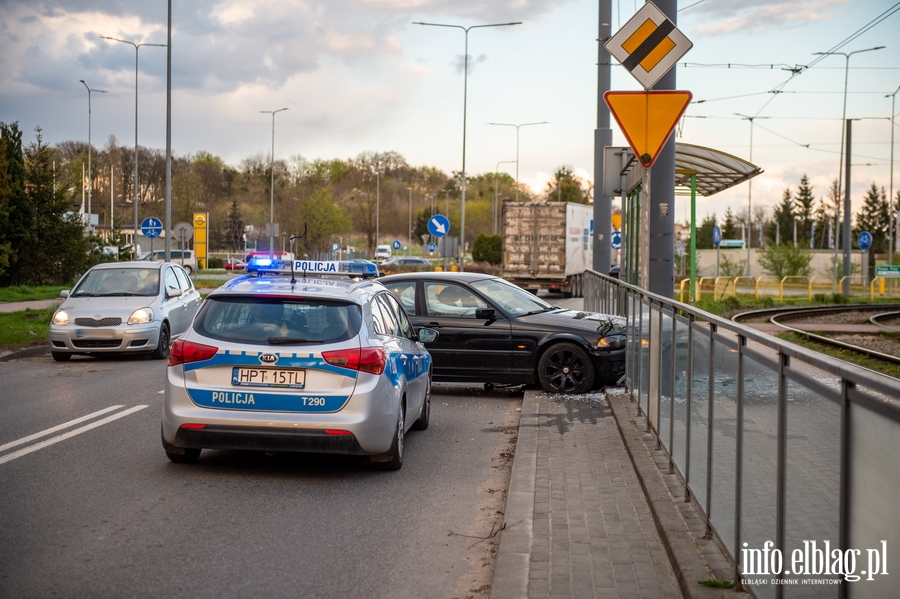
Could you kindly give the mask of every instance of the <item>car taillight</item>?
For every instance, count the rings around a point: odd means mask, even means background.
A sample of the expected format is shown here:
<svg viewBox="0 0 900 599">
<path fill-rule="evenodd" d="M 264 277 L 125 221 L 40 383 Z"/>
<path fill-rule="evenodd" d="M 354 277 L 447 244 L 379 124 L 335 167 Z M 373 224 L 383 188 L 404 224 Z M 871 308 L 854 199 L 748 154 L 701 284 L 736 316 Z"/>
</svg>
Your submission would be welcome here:
<svg viewBox="0 0 900 599">
<path fill-rule="evenodd" d="M 371 347 L 342 350 L 327 351 L 322 353 L 323 359 L 329 364 L 336 366 L 378 374 L 382 373 L 384 369 L 386 361 L 386 355 L 382 348 Z"/>
<path fill-rule="evenodd" d="M 189 341 L 177 340 L 172 344 L 167 363 L 168 366 L 173 366 L 211 359 L 217 353 L 218 348 Z"/>
</svg>

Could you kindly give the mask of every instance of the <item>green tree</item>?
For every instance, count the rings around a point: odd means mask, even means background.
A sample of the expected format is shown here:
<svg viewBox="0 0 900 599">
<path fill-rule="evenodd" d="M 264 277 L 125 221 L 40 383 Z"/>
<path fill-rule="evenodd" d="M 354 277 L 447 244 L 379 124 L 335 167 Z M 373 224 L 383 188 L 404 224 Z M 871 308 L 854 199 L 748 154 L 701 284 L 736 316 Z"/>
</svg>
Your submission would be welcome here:
<svg viewBox="0 0 900 599">
<path fill-rule="evenodd" d="M 481 234 L 476 238 L 473 246 L 472 255 L 474 261 L 479 262 L 487 262 L 494 265 L 500 265 L 502 257 L 502 235 L 489 235 Z"/>
<path fill-rule="evenodd" d="M 84 237 L 82 225 L 77 215 L 69 211 L 69 205 L 62 191 L 56 189 L 51 149 L 43 143 L 41 128 L 36 128 L 36 141 L 30 144 L 24 153 L 26 183 L 26 205 L 19 209 L 20 224 L 25 225 L 16 248 L 20 254 L 18 281 L 28 284 L 63 284 L 71 281 L 91 265 L 90 242 Z"/>
<path fill-rule="evenodd" d="M 337 241 L 339 236 L 347 234 L 351 230 L 352 224 L 351 217 L 334 203 L 332 190 L 329 186 L 317 190 L 300 205 L 298 216 L 306 233 L 305 243 L 307 251 L 314 254 L 322 253 L 330 251 L 331 244 Z"/>
<path fill-rule="evenodd" d="M 757 254 L 759 263 L 765 272 L 780 279 L 786 276 L 809 276 L 811 272 L 810 264 L 812 259 L 812 254 L 800 246 L 795 248 L 792 242 L 779 245 L 773 245 L 760 249 Z"/>
<path fill-rule="evenodd" d="M 549 181 L 546 187 L 547 199 L 550 201 L 557 201 L 578 203 L 585 204 L 589 203 L 589 197 L 583 188 L 581 179 L 575 175 L 570 167 L 566 166 L 561 166 L 555 171 L 553 180 Z"/>
<path fill-rule="evenodd" d="M 226 223 L 225 239 L 228 244 L 231 251 L 236 252 L 243 250 L 244 245 L 243 241 L 244 225 L 239 207 L 236 199 L 232 199 L 231 206 L 227 216 Z"/>
<path fill-rule="evenodd" d="M 798 247 L 810 247 L 810 236 L 815 216 L 813 188 L 809 184 L 808 176 L 805 173 L 801 178 L 800 184 L 794 198 L 794 214 L 798 232 Z"/>
<path fill-rule="evenodd" d="M 697 226 L 696 233 L 697 237 L 696 244 L 696 249 L 710 249 L 714 248 L 713 239 L 713 231 L 716 225 L 716 214 L 705 216 L 698 228 Z"/>
<path fill-rule="evenodd" d="M 726 211 L 724 221 L 721 229 L 722 239 L 738 239 L 737 224 L 734 215 L 730 207 Z"/>
<path fill-rule="evenodd" d="M 871 254 L 887 252 L 887 231 L 889 227 L 889 210 L 885 189 L 879 190 L 874 181 L 866 193 L 862 209 L 857 214 L 854 236 L 854 245 L 859 232 L 868 231 L 872 236 Z"/>
<path fill-rule="evenodd" d="M 788 188 L 783 191 L 782 201 L 773 209 L 772 224 L 765 232 L 765 237 L 767 241 L 767 245 L 777 245 L 783 243 L 787 240 L 792 239 L 793 223 L 793 202 L 791 189 Z"/>
</svg>

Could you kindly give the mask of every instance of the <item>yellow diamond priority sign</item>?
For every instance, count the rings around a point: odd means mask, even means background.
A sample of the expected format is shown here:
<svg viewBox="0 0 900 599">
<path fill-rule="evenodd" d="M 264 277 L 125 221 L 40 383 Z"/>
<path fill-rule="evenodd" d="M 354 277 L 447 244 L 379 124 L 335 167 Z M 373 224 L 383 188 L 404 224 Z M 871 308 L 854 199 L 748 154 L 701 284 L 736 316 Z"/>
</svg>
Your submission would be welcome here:
<svg viewBox="0 0 900 599">
<path fill-rule="evenodd" d="M 604 99 L 609 109 L 622 131 L 642 167 L 650 168 L 692 99 L 691 91 L 666 91 L 609 91 L 604 94 Z"/>
<path fill-rule="evenodd" d="M 692 44 L 655 4 L 648 1 L 623 27 L 604 44 L 606 50 L 624 66 L 645 89 L 649 90 L 686 53 L 691 49 Z"/>
</svg>

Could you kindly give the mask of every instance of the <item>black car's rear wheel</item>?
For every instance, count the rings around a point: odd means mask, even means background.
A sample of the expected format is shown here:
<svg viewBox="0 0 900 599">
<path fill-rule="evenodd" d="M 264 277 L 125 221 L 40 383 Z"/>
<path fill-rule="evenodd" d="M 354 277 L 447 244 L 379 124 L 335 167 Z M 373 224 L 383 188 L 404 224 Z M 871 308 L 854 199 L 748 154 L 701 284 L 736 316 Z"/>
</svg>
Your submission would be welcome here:
<svg viewBox="0 0 900 599">
<path fill-rule="evenodd" d="M 544 390 L 551 393 L 584 393 L 593 389 L 595 378 L 595 369 L 590 357 L 584 349 L 573 343 L 559 343 L 551 347 L 541 356 L 538 366 L 538 377 L 541 385 Z"/>
</svg>

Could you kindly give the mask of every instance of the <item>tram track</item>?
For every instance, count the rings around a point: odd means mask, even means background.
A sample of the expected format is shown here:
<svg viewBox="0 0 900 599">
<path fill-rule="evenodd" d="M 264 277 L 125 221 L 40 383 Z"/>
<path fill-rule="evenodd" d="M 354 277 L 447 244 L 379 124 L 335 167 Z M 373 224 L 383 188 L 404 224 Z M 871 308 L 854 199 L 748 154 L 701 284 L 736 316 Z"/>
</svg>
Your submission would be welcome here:
<svg viewBox="0 0 900 599">
<path fill-rule="evenodd" d="M 775 325 L 786 333 L 792 333 L 815 343 L 837 348 L 878 361 L 900 365 L 900 337 L 892 336 L 900 331 L 900 304 L 847 304 L 815 307 L 785 307 L 756 310 L 736 314 L 731 318 L 734 322 L 746 324 L 763 321 Z"/>
</svg>

